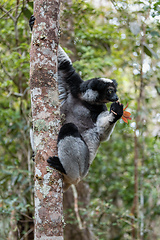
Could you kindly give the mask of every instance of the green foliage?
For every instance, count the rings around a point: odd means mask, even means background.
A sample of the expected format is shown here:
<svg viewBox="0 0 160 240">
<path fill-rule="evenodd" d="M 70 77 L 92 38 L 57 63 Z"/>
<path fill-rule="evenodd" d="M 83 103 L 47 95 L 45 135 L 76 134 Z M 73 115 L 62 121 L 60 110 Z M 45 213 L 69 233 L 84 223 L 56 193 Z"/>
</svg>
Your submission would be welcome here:
<svg viewBox="0 0 160 240">
<path fill-rule="evenodd" d="M 32 215 L 33 209 L 32 193 L 33 191 L 31 173 L 32 168 L 30 158 L 31 152 L 29 142 L 29 129 L 30 121 L 29 117 L 30 113 L 30 98 L 28 90 L 29 68 L 29 51 L 30 37 L 28 25 L 23 13 L 22 8 L 25 1 L 20 1 L 18 6 L 16 5 L 16 1 L 1 1 L 1 6 L 0 15 L 1 19 L 0 24 L 0 98 L 0 153 L 1 151 L 0 161 L 0 219 L 5 219 L 5 223 L 9 230 L 10 230 L 9 222 L 11 213 L 15 210 L 15 217 L 18 222 L 23 216 L 23 214 Z M 1 231 L 0 238 L 3 239 L 8 239 L 7 232 Z"/>
</svg>

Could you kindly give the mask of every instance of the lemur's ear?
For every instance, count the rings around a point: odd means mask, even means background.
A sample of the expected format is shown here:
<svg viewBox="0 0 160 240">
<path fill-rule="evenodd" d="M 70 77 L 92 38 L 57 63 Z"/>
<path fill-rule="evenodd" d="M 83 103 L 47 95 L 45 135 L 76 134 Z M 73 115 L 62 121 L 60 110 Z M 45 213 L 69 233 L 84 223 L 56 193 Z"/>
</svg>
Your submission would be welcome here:
<svg viewBox="0 0 160 240">
<path fill-rule="evenodd" d="M 104 82 L 97 78 L 93 78 L 95 79 L 91 79 L 91 81 L 89 85 L 89 89 L 90 88 L 95 91 L 103 91 L 104 89 Z"/>
<path fill-rule="evenodd" d="M 118 84 L 116 80 L 114 79 L 112 79 L 114 85 L 117 89 Z"/>
</svg>

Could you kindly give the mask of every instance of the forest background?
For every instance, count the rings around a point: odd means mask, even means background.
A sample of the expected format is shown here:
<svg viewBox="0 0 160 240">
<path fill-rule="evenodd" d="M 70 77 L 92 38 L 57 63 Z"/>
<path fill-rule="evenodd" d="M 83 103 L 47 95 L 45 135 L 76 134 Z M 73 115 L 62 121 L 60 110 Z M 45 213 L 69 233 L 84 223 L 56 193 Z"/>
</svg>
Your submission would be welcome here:
<svg viewBox="0 0 160 240">
<path fill-rule="evenodd" d="M 94 77 L 101 77 L 115 78 L 118 82 L 118 96 L 124 105 L 129 104 L 128 111 L 132 112 L 132 120 L 127 124 L 120 120 L 117 124 L 109 141 L 102 144 L 86 178 L 83 183 L 88 194 L 80 193 L 79 204 L 79 220 L 68 202 L 66 213 L 67 218 L 65 223 L 73 229 L 76 224 L 78 230 L 81 226 L 92 231 L 92 239 L 107 240 L 128 240 L 133 239 L 160 240 L 160 138 L 160 103 L 159 99 L 160 91 L 160 1 L 134 1 L 130 0 L 114 1 L 98 1 L 68 0 L 63 2 L 61 14 L 61 35 L 60 42 L 74 62 L 74 66 L 84 80 Z M 31 113 L 29 83 L 29 57 L 31 33 L 28 25 L 28 21 L 33 11 L 33 2 L 18 0 L 0 0 L 0 230 L 0 239 L 33 239 L 33 173 L 34 165 L 32 158 L 29 133 L 31 125 Z M 78 238 L 71 236 L 73 240 Z M 67 199 L 74 202 L 74 199 Z M 69 227 L 65 240 L 69 231 Z"/>
</svg>

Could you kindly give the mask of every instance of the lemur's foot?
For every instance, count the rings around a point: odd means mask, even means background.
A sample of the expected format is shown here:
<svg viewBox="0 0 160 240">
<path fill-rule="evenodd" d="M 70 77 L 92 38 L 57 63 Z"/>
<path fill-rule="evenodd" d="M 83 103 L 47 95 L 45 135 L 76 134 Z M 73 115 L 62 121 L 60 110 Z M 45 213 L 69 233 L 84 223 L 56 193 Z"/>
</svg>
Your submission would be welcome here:
<svg viewBox="0 0 160 240">
<path fill-rule="evenodd" d="M 54 156 L 53 157 L 49 157 L 47 161 L 49 164 L 49 165 L 62 173 L 66 174 L 66 172 L 61 163 L 58 157 Z"/>
<path fill-rule="evenodd" d="M 29 21 L 29 25 L 32 32 L 32 30 L 34 25 L 35 19 L 34 15 L 32 15 Z"/>
</svg>

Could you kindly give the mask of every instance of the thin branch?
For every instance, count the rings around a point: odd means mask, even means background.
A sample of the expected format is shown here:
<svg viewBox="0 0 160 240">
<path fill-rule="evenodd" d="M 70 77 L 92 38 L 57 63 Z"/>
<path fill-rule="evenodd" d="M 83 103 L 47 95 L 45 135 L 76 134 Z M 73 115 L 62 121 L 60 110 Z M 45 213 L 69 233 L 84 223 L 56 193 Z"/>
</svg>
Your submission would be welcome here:
<svg viewBox="0 0 160 240">
<path fill-rule="evenodd" d="M 72 184 L 71 186 L 72 188 L 74 199 L 74 208 L 78 223 L 79 229 L 83 229 L 83 227 L 81 219 L 79 214 L 78 203 L 78 195 L 75 185 Z"/>
<path fill-rule="evenodd" d="M 15 23 L 16 19 L 17 18 L 12 17 L 14 16 L 10 14 L 10 10 L 8 11 L 2 6 L 0 6 L 0 8 L 4 13 L 5 11 L 5 15 L 6 13 Z"/>
<path fill-rule="evenodd" d="M 8 97 L 12 95 L 16 97 L 24 97 L 27 92 L 30 88 L 28 86 L 24 91 L 23 93 L 18 93 L 10 91 L 8 95 L 6 96 Z"/>
<path fill-rule="evenodd" d="M 0 19 L 4 18 L 5 15 L 7 15 L 12 19 L 15 24 L 16 24 L 22 12 L 22 9 L 19 13 L 19 15 L 17 11 L 16 17 L 13 17 L 13 15 L 9 13 L 15 9 L 17 10 L 17 9 L 21 4 L 20 2 L 19 4 L 9 10 L 6 10 L 3 6 L 2 4 L 0 7 L 0 9 L 4 12 L 6 13 L 0 17 Z"/>
<path fill-rule="evenodd" d="M 13 76 L 12 78 L 5 68 L 0 59 L 0 63 L 1 67 L 5 73 L 9 78 L 11 80 L 13 80 Z"/>
<path fill-rule="evenodd" d="M 26 217 L 32 221 L 33 223 L 33 218 L 28 215 L 24 213 L 20 212 L 20 214 Z"/>
<path fill-rule="evenodd" d="M 34 229 L 35 228 L 32 228 L 28 230 L 20 240 L 24 240 Z"/>
<path fill-rule="evenodd" d="M 7 14 L 12 11 L 14 8 L 10 8 L 12 9 L 8 10 L 8 12 L 5 12 L 4 15 L 1 16 L 0 19 L 5 18 L 3 17 L 10 14 Z M 0 6 L 0 8 L 3 12 L 2 7 L 2 6 Z M 10 17 L 11 16 L 9 16 L 9 17 Z"/>
<path fill-rule="evenodd" d="M 16 22 L 17 22 L 22 12 L 22 9 L 18 14 L 18 9 L 21 4 L 21 2 L 20 4 L 18 0 L 17 3 L 17 4 L 15 8 L 16 8 Z"/>
</svg>

